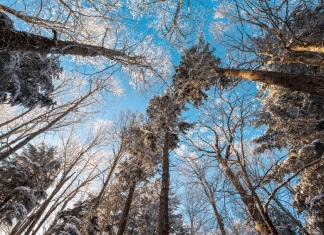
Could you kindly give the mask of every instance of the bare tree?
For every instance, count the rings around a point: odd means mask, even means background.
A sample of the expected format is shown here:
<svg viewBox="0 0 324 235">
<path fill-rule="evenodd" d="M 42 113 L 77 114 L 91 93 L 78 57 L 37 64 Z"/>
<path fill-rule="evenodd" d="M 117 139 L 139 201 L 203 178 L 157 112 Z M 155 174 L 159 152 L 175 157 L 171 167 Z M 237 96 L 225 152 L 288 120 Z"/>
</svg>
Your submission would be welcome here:
<svg viewBox="0 0 324 235">
<path fill-rule="evenodd" d="M 255 110 L 256 106 L 248 101 L 252 96 L 248 94 L 248 88 L 241 88 L 246 89 L 245 94 L 241 95 L 234 90 L 227 93 L 216 92 L 218 98 L 211 106 L 205 109 L 204 113 L 199 122 L 200 127 L 205 128 L 212 134 L 209 140 L 205 135 L 198 134 L 195 139 L 189 140 L 189 145 L 215 159 L 220 167 L 228 178 L 240 197 L 255 224 L 255 229 L 261 234 L 270 234 L 268 233 L 278 234 L 276 229 L 267 213 L 264 209 L 260 196 L 257 192 L 249 171 L 248 164 L 248 157 L 246 154 L 244 143 L 245 129 L 247 128 L 248 122 L 252 119 L 252 115 Z"/>
<path fill-rule="evenodd" d="M 225 191 L 231 191 L 228 189 L 226 189 L 226 185 L 224 177 L 222 172 L 216 169 L 218 168 L 212 165 L 212 160 L 203 156 L 198 156 L 185 150 L 180 148 L 180 149 L 176 151 L 178 155 L 183 161 L 179 169 L 186 179 L 188 186 L 186 186 L 188 190 L 186 198 L 187 198 L 189 205 L 187 205 L 190 209 L 190 206 L 194 206 L 194 204 L 190 204 L 190 202 L 194 203 L 196 199 L 205 204 L 202 200 L 202 194 L 206 198 L 210 209 L 205 208 L 203 211 L 199 211 L 199 207 L 194 207 L 192 208 L 198 210 L 198 213 L 212 213 L 207 211 L 210 210 L 212 211 L 220 231 L 222 235 L 226 235 L 224 217 L 222 214 L 220 207 L 221 201 L 223 201 L 225 196 L 224 195 Z M 208 232 L 206 228 L 202 231 Z M 192 232 L 192 234 L 196 234 L 196 232 Z M 184 148 L 185 144 L 181 147 Z M 190 189 L 191 186 L 194 189 Z"/>
</svg>

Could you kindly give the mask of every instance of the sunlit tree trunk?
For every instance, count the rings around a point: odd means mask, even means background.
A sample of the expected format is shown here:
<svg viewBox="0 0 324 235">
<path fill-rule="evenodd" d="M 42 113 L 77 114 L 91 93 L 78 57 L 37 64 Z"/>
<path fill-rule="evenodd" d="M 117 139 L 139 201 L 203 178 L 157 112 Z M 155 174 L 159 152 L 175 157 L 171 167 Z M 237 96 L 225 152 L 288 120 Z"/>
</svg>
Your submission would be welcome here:
<svg viewBox="0 0 324 235">
<path fill-rule="evenodd" d="M 105 48 L 104 47 L 85 44 L 69 41 L 56 40 L 41 36 L 19 31 L 1 28 L 0 31 L 0 49 L 15 51 L 26 52 L 26 51 L 35 52 L 46 54 L 54 53 L 55 54 L 68 55 L 85 56 L 89 57 L 102 56 L 115 61 L 119 62 L 123 62 L 131 64 L 139 64 L 142 59 L 141 57 L 133 57 L 126 54 L 125 52 L 117 50 Z"/>
<path fill-rule="evenodd" d="M 288 88 L 294 90 L 308 93 L 310 94 L 324 96 L 324 76 L 314 76 L 298 74 L 294 74 L 268 71 L 254 70 L 227 69 L 219 68 L 215 68 L 211 70 L 216 73 L 230 77 L 235 77 L 248 80 L 261 82 L 272 85 L 276 85 L 284 88 Z"/>
</svg>

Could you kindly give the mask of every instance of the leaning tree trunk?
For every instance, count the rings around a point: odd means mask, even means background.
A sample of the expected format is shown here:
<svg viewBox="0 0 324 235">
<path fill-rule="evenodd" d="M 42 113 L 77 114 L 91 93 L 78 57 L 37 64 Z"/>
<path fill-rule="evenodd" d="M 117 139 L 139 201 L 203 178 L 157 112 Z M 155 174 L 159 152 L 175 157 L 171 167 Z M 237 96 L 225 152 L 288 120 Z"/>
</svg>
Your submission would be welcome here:
<svg viewBox="0 0 324 235">
<path fill-rule="evenodd" d="M 273 199 L 279 207 L 291 220 L 296 226 L 298 226 L 301 231 L 306 235 L 310 235 L 310 234 L 296 218 L 284 207 L 278 199 L 274 196 Z M 272 194 L 264 187 L 261 188 L 268 194 L 269 197 Z"/>
<path fill-rule="evenodd" d="M 248 80 L 261 82 L 268 84 L 275 85 L 293 90 L 304 92 L 315 95 L 319 95 L 324 97 L 324 76 L 314 76 L 298 74 L 285 73 L 275 72 L 256 70 L 247 70 L 233 69 L 213 68 L 212 71 L 218 74 L 231 77 L 235 77 Z"/>
<path fill-rule="evenodd" d="M 126 200 L 122 215 L 121 219 L 119 223 L 117 235 L 123 235 L 125 230 L 128 218 L 128 217 L 132 202 L 134 193 L 136 188 L 136 181 L 133 181 L 130 186 L 129 189 L 128 195 Z"/>
<path fill-rule="evenodd" d="M 169 173 L 169 135 L 168 131 L 165 135 L 165 140 L 164 144 L 162 160 L 163 160 L 162 181 L 160 197 L 159 217 L 158 234 L 159 235 L 169 235 L 169 221 L 168 210 L 169 182 L 170 178 Z"/>
<path fill-rule="evenodd" d="M 102 56 L 114 61 L 119 62 L 136 65 L 143 65 L 145 62 L 144 58 L 139 56 L 131 56 L 123 51 L 105 48 L 101 46 L 90 45 L 71 41 L 65 41 L 52 39 L 45 37 L 24 32 L 13 30 L 1 28 L 0 31 L 0 49 L 12 51 L 16 51 L 25 52 L 29 51 L 32 52 L 36 52 L 44 54 L 51 54 L 49 53 L 64 55 L 71 55 L 93 57 L 98 56 Z"/>
<path fill-rule="evenodd" d="M 255 224 L 255 229 L 262 235 L 268 235 L 272 233 L 268 230 L 268 229 L 266 224 L 261 215 L 253 198 L 253 196 L 248 194 L 248 193 L 241 184 L 232 171 L 228 166 L 224 159 L 218 158 L 218 161 L 220 165 L 223 169 L 228 178 L 230 179 L 233 185 L 239 194 L 241 198 L 241 199 L 248 210 L 250 215 L 252 218 Z M 273 234 L 277 234 L 275 230 Z"/>
<path fill-rule="evenodd" d="M 88 226 L 92 218 L 94 212 L 95 214 L 97 210 L 104 195 L 109 183 L 115 169 L 118 163 L 118 162 L 122 156 L 123 150 L 124 152 L 123 144 L 123 140 L 122 138 L 122 142 L 117 154 L 115 157 L 110 169 L 109 173 L 97 197 L 94 202 L 93 206 L 91 206 L 88 212 L 89 212 L 84 221 L 86 222 L 84 226 L 81 229 L 81 234 L 86 233 L 87 230 L 88 232 Z"/>
</svg>

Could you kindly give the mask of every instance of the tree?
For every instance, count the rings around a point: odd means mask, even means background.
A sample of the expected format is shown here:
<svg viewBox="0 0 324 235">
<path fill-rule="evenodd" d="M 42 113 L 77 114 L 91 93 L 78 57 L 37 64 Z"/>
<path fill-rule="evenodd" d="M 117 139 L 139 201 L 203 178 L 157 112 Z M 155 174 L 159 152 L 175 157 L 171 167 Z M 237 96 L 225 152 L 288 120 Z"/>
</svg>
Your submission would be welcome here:
<svg viewBox="0 0 324 235">
<path fill-rule="evenodd" d="M 4 50 L 1 51 L 0 58 L 0 66 L 1 76 L 0 81 L 2 85 L 0 91 L 0 103 L 6 102 L 8 93 L 10 96 L 10 104 L 15 105 L 19 104 L 24 106 L 30 108 L 39 103 L 43 106 L 50 106 L 54 104 L 53 100 L 49 97 L 50 93 L 54 91 L 53 79 L 58 78 L 62 70 L 59 64 L 58 58 L 54 56 L 46 56 L 51 53 L 35 52 L 24 52 L 15 47 L 10 49 L 4 46 Z M 2 12 L 0 15 L 0 30 L 10 30 L 15 31 L 13 22 L 7 15 Z M 4 31 L 1 35 L 7 34 Z"/>
<path fill-rule="evenodd" d="M 181 199 L 183 209 L 183 213 L 184 217 L 189 221 L 189 226 L 190 235 L 207 234 L 215 234 L 215 220 L 213 215 L 211 215 L 208 201 L 203 200 L 205 196 L 202 191 L 198 188 L 188 184 L 186 186 L 186 190 Z M 227 235 L 221 230 L 221 234 Z"/>
<path fill-rule="evenodd" d="M 227 40 L 229 46 L 240 52 L 236 54 L 246 54 L 235 61 L 240 66 L 259 68 L 272 72 L 288 74 L 293 73 L 305 78 L 300 84 L 308 88 L 313 86 L 305 81 L 311 81 L 310 77 L 323 77 L 323 62 L 321 58 L 323 51 L 322 39 L 323 17 L 323 6 L 321 1 L 274 1 L 270 2 L 260 1 L 238 1 L 233 2 L 232 7 L 222 5 L 219 14 L 229 20 L 231 27 L 239 29 L 232 40 Z M 318 158 L 313 156 L 320 153 L 322 138 L 322 111 L 323 101 L 321 93 L 323 78 L 314 84 L 319 85 L 318 93 L 295 88 L 286 89 L 282 86 L 262 85 L 260 91 L 259 97 L 263 105 L 263 109 L 257 122 L 258 127 L 265 124 L 267 128 L 264 134 L 254 141 L 260 144 L 256 151 L 263 152 L 267 149 L 275 150 L 287 148 L 289 152 L 288 156 L 276 167 L 277 181 L 283 184 L 295 179 L 296 188 L 308 188 L 307 193 L 300 190 L 294 192 L 296 209 L 300 212 L 307 211 L 307 206 L 301 209 L 302 205 L 306 205 L 317 193 L 312 193 L 307 196 L 312 184 L 306 178 L 310 179 L 317 175 L 322 175 L 321 164 Z M 316 229 L 316 218 L 309 227 L 312 234 Z M 312 220 L 312 212 L 308 211 L 308 220 Z M 228 38 L 229 34 L 223 34 L 224 38 Z M 313 149 L 314 153 L 306 149 Z"/>
<path fill-rule="evenodd" d="M 151 182 L 146 183 L 137 188 L 138 192 L 137 195 L 134 199 L 133 207 L 132 207 L 129 219 L 127 234 L 137 233 L 140 234 L 158 234 L 159 228 L 159 218 L 160 196 L 159 194 L 161 185 L 160 179 L 156 178 L 151 180 Z M 184 216 L 179 212 L 180 206 L 180 201 L 177 194 L 171 189 L 169 195 L 169 212 L 168 210 L 169 218 L 169 230 L 171 234 L 182 235 L 188 234 L 188 229 L 186 225 Z"/>
<path fill-rule="evenodd" d="M 311 144 L 305 146 L 298 151 L 300 152 L 290 152 L 288 158 L 278 164 L 270 173 L 267 177 L 267 181 L 273 180 L 279 182 L 284 182 L 268 197 L 268 203 L 273 198 L 278 189 L 300 174 L 300 175 L 295 187 L 294 198 L 294 205 L 299 213 L 303 211 L 307 211 L 307 226 L 310 232 L 314 233 L 323 232 L 323 213 L 322 209 L 323 201 L 323 195 L 321 190 L 321 186 L 323 171 L 323 165 L 321 160 L 324 153 L 324 143 L 318 140 L 314 140 Z M 284 178 L 286 175 L 290 175 L 285 181 Z"/>
<path fill-rule="evenodd" d="M 75 108 L 80 108 L 84 105 L 88 105 L 92 103 L 90 100 L 98 91 L 102 90 L 105 86 L 103 81 L 99 82 L 99 83 L 91 85 L 89 90 L 86 94 L 82 96 L 77 98 L 71 102 L 68 102 L 60 106 L 55 109 L 41 114 L 37 117 L 30 120 L 9 131 L 0 137 L 1 138 L 8 138 L 7 142 L 1 146 L 0 161 L 10 156 L 10 155 L 26 145 L 32 140 L 39 136 L 44 134 L 53 128 L 57 128 L 62 121 L 66 120 L 66 117 L 73 113 L 77 109 Z M 39 120 L 43 120 L 44 116 L 47 120 L 44 122 L 39 122 Z M 20 133 L 20 135 L 16 136 L 17 133 Z M 39 127 L 38 124 L 42 124 Z M 49 116 L 48 114 L 52 114 Z M 29 124 L 31 127 L 30 129 Z"/>
<path fill-rule="evenodd" d="M 243 52 L 252 53 L 256 54 L 256 59 L 265 63 L 271 64 L 275 62 L 290 63 L 313 65 L 323 65 L 321 60 L 318 56 L 323 52 L 323 47 L 321 41 L 321 29 L 323 26 L 322 17 L 323 19 L 323 9 L 321 1 L 312 1 L 312 2 L 300 0 L 292 2 L 285 0 L 280 0 L 271 2 L 257 1 L 237 0 L 233 2 L 225 2 L 229 4 L 220 4 L 217 10 L 219 18 L 228 19 L 228 24 L 232 28 L 237 28 L 236 35 L 230 38 L 230 35 L 225 32 L 223 36 L 225 40 L 227 39 L 227 45 Z"/>
<path fill-rule="evenodd" d="M 21 4 L 17 3 L 9 7 L 3 4 L 0 5 L 1 10 L 13 16 L 18 19 L 17 23 L 22 22 L 35 29 L 31 32 L 8 29 L 2 29 L 1 38 L 1 45 L 9 51 L 13 51 L 41 53 L 43 55 L 51 54 L 68 56 L 69 55 L 79 57 L 75 61 L 79 61 L 78 65 L 82 65 L 82 61 L 87 61 L 83 64 L 92 64 L 91 71 L 95 69 L 94 73 L 101 74 L 113 73 L 121 68 L 131 76 L 132 80 L 132 84 L 139 87 L 146 87 L 158 77 L 166 75 L 170 67 L 168 57 L 155 43 L 147 32 L 138 34 L 138 31 L 143 31 L 144 28 L 139 28 L 137 23 L 141 18 L 146 16 L 142 10 L 134 11 L 127 2 L 121 1 L 117 1 L 105 4 L 90 0 L 84 5 L 76 3 L 72 1 L 57 1 L 53 0 L 47 9 L 43 8 L 41 2 L 37 1 L 27 1 Z M 55 16 L 48 12 L 49 8 L 53 12 L 57 12 Z M 35 14 L 37 8 L 39 12 Z M 94 62 L 93 57 L 97 57 Z M 141 7 L 136 6 L 137 9 Z"/>
<path fill-rule="evenodd" d="M 157 140 L 159 139 L 163 141 L 162 164 L 162 175 L 161 198 L 159 212 L 159 235 L 169 234 L 169 223 L 168 208 L 170 176 L 169 173 L 169 152 L 177 147 L 178 141 L 178 133 L 185 133 L 192 125 L 186 122 L 178 120 L 182 110 L 186 110 L 184 102 L 177 102 L 175 94 L 167 90 L 165 96 L 155 96 L 150 101 L 147 111 L 147 115 L 149 119 L 149 127 L 145 142 L 154 149 L 157 144 Z"/>
<path fill-rule="evenodd" d="M 68 131 L 67 129 L 58 136 L 60 140 L 57 146 L 58 152 L 62 158 L 62 164 L 61 171 L 58 178 L 48 196 L 39 207 L 34 210 L 25 220 L 18 221 L 12 229 L 10 233 L 11 235 L 23 233 L 27 235 L 31 234 L 35 235 L 42 225 L 46 224 L 47 219 L 52 220 L 50 216 L 58 210 L 64 210 L 69 201 L 79 197 L 83 190 L 88 190 L 93 182 L 110 168 L 100 169 L 102 164 L 103 164 L 110 160 L 110 156 L 108 157 L 107 150 L 105 144 L 110 143 L 112 135 L 113 129 L 109 122 L 106 123 L 100 122 L 100 127 L 89 129 L 83 128 L 82 135 L 76 136 L 78 124 L 78 122 L 71 126 Z M 52 221 L 56 226 L 55 217 Z"/>
<path fill-rule="evenodd" d="M 96 199 L 91 196 L 85 200 L 81 200 L 75 203 L 72 209 L 69 209 L 59 212 L 59 218 L 61 221 L 51 232 L 51 234 L 60 234 L 75 235 L 80 234 L 81 227 L 84 226 L 83 223 L 84 219 L 87 215 L 88 210 L 90 209 L 95 200 Z M 98 223 L 98 218 L 94 217 L 93 216 L 90 222 L 89 222 L 87 226 L 87 230 L 84 234 L 90 235 L 94 235 L 99 233 L 100 229 Z"/>
<path fill-rule="evenodd" d="M 9 159 L 2 161 L 0 170 L 1 174 L 1 191 L 0 196 L 1 200 L 0 209 L 0 215 L 1 223 L 5 223 L 11 226 L 14 220 L 23 220 L 31 211 L 39 206 L 41 201 L 47 198 L 46 190 L 53 185 L 60 168 L 60 159 L 56 158 L 55 148 L 46 146 L 44 143 L 38 147 L 32 145 L 28 145 L 21 154 L 15 154 Z"/>
<path fill-rule="evenodd" d="M 209 44 L 200 40 L 196 45 L 185 51 L 180 63 L 176 68 L 173 78 L 173 85 L 175 86 L 177 94 L 179 100 L 184 100 L 188 99 L 194 103 L 192 104 L 196 107 L 203 104 L 202 101 L 207 99 L 207 94 L 203 91 L 208 91 L 214 86 L 222 89 L 235 86 L 237 84 L 243 79 L 249 80 L 291 89 L 291 90 L 300 91 L 314 95 L 324 96 L 324 94 L 322 90 L 324 78 L 322 75 L 310 74 L 312 75 L 289 72 L 279 72 L 263 70 L 246 70 L 240 69 L 222 68 L 220 65 L 221 60 L 213 55 L 214 50 L 209 50 Z"/>
<path fill-rule="evenodd" d="M 255 230 L 261 234 L 278 233 L 269 216 L 262 201 L 262 197 L 257 191 L 257 181 L 251 176 L 256 174 L 249 171 L 249 161 L 252 157 L 248 156 L 244 141 L 246 131 L 248 127 L 248 123 L 252 121 L 254 113 L 259 106 L 250 102 L 250 98 L 254 95 L 249 93 L 248 84 L 247 87 L 242 86 L 243 93 L 240 93 L 233 89 L 228 92 L 224 92 L 220 90 L 216 90 L 214 94 L 217 99 L 211 103 L 208 107 L 203 110 L 203 114 L 199 121 L 199 127 L 204 128 L 209 132 L 202 135 L 198 133 L 195 137 L 188 140 L 188 144 L 197 151 L 213 159 L 217 162 L 218 166 L 224 173 L 234 187 L 255 225 Z"/>
<path fill-rule="evenodd" d="M 226 235 L 225 220 L 220 208 L 221 201 L 226 200 L 223 195 L 224 191 L 231 191 L 231 189 L 227 188 L 226 178 L 218 168 L 213 165 L 213 160 L 203 155 L 197 156 L 196 152 L 190 152 L 188 148 L 183 144 L 176 152 L 178 158 L 182 160 L 182 164 L 178 168 L 185 179 L 186 189 L 184 204 L 187 213 L 190 219 L 191 234 L 209 233 L 214 230 L 209 228 L 208 232 L 208 226 L 215 227 L 215 223 L 210 224 L 208 220 L 209 216 L 212 212 L 214 220 L 211 221 L 217 221 L 217 224 L 222 235 Z M 230 195 L 226 196 L 230 198 Z"/>
<path fill-rule="evenodd" d="M 145 124 L 143 124 L 143 117 L 140 116 L 137 120 L 134 116 L 127 130 L 127 144 L 126 151 L 130 156 L 130 158 L 124 161 L 121 165 L 119 173 L 119 180 L 124 180 L 128 189 L 128 194 L 119 224 L 118 229 L 117 235 L 123 235 L 125 230 L 134 195 L 135 190 L 138 185 L 139 184 L 144 181 L 147 181 L 154 176 L 156 169 L 160 159 L 158 158 L 161 152 L 157 147 L 154 152 L 149 146 L 145 145 L 144 141 L 146 136 L 140 126 Z"/>
</svg>

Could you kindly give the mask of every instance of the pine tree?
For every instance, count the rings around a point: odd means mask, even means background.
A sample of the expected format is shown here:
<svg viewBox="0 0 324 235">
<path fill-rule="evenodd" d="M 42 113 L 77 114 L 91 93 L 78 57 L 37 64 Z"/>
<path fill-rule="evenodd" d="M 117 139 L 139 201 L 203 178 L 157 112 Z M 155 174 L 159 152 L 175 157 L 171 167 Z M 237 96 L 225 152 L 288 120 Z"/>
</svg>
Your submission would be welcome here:
<svg viewBox="0 0 324 235">
<path fill-rule="evenodd" d="M 134 117 L 132 121 L 127 129 L 127 142 L 126 151 L 130 157 L 120 164 L 120 170 L 118 174 L 120 181 L 125 181 L 120 184 L 124 184 L 127 189 L 127 198 L 122 213 L 118 227 L 117 235 L 122 235 L 126 229 L 126 226 L 136 188 L 141 182 L 147 182 L 155 175 L 157 166 L 159 162 L 159 157 L 161 150 L 156 149 L 152 152 L 152 148 L 144 144 L 145 138 L 145 134 L 140 125 L 143 124 L 143 118 L 141 115 L 138 120 Z"/>
<path fill-rule="evenodd" d="M 154 96 L 150 101 L 147 111 L 147 115 L 149 119 L 146 136 L 145 143 L 153 148 L 157 146 L 155 141 L 159 139 L 163 141 L 162 164 L 162 179 L 161 194 L 159 213 L 159 225 L 158 234 L 161 235 L 169 234 L 170 227 L 168 209 L 169 211 L 169 187 L 170 183 L 169 164 L 169 152 L 177 147 L 179 141 L 178 134 L 186 132 L 193 125 L 183 121 L 180 118 L 181 113 L 186 110 L 185 103 L 177 100 L 177 94 L 173 93 L 169 90 L 166 90 L 165 95 L 161 96 Z"/>
<path fill-rule="evenodd" d="M 90 195 L 87 199 L 77 201 L 73 206 L 73 208 L 69 209 L 59 212 L 59 216 L 60 222 L 51 232 L 51 234 L 60 235 L 79 235 L 82 227 L 85 226 L 87 227 L 86 234 L 84 235 L 94 235 L 99 233 L 100 229 L 98 223 L 98 216 L 93 216 L 88 224 L 84 224 L 84 220 L 89 212 L 89 210 L 92 206 L 96 199 L 96 198 Z"/>
<path fill-rule="evenodd" d="M 0 207 L 0 216 L 1 222 L 11 226 L 15 220 L 21 219 L 25 218 L 28 213 L 40 204 L 42 200 L 46 199 L 47 195 L 46 190 L 53 184 L 60 169 L 60 163 L 58 159 L 55 155 L 55 150 L 53 147 L 49 147 L 44 144 L 38 147 L 36 147 L 30 144 L 27 148 L 25 148 L 21 154 L 15 154 L 11 157 L 1 162 L 0 172 L 1 176 L 0 181 L 0 198 L 1 202 Z"/>
<path fill-rule="evenodd" d="M 54 101 L 49 97 L 54 88 L 53 79 L 57 79 L 62 71 L 58 58 L 55 56 L 48 56 L 47 54 L 34 52 L 22 52 L 18 50 L 9 50 L 5 49 L 0 51 L 0 74 L 1 72 L 0 81 L 0 104 L 7 102 L 9 94 L 10 98 L 9 103 L 13 105 L 22 105 L 28 108 L 32 107 L 39 103 L 43 106 L 50 106 L 54 104 Z M 13 21 L 5 14 L 1 11 L 0 16 L 0 29 L 9 29 L 15 31 Z"/>
</svg>

